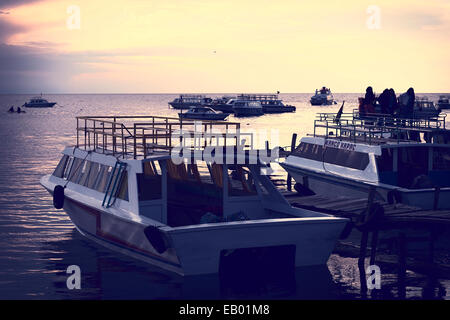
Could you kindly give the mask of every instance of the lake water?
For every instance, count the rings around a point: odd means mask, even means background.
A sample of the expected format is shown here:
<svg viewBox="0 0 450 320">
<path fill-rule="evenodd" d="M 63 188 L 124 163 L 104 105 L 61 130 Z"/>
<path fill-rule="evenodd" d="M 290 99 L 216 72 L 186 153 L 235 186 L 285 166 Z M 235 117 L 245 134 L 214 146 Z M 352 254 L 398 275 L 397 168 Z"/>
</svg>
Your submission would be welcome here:
<svg viewBox="0 0 450 320">
<path fill-rule="evenodd" d="M 88 115 L 146 115 L 177 116 L 177 111 L 168 108 L 167 102 L 175 98 L 175 94 L 121 95 L 67 95 L 46 95 L 48 101 L 57 101 L 59 105 L 49 109 L 27 109 L 25 114 L 11 114 L 6 111 L 11 105 L 20 106 L 32 96 L 26 95 L 0 95 L 0 135 L 1 139 L 0 158 L 0 299 L 228 299 L 338 299 L 359 298 L 359 277 L 356 259 L 332 255 L 326 267 L 297 270 L 293 277 L 266 277 L 262 279 L 252 279 L 224 282 L 214 276 L 183 278 L 166 273 L 141 262 L 103 248 L 83 238 L 76 230 L 66 214 L 53 208 L 51 196 L 39 185 L 40 177 L 54 170 L 64 146 L 76 143 L 75 116 Z M 272 142 L 278 139 L 280 147 L 290 145 L 292 133 L 297 133 L 300 137 L 312 131 L 316 112 L 336 112 L 344 99 L 346 113 L 357 107 L 357 94 L 334 94 L 339 104 L 325 107 L 312 107 L 308 101 L 311 94 L 280 94 L 284 102 L 297 106 L 297 112 L 253 118 L 235 118 L 231 115 L 229 121 L 239 121 L 243 129 L 266 132 Z M 69 265 L 79 265 L 82 273 L 82 290 L 68 290 L 66 286 L 66 270 Z M 422 297 L 426 279 L 409 271 L 408 276 L 414 280 L 407 286 L 407 298 Z M 388 271 L 383 277 L 383 297 L 396 298 L 395 274 Z M 449 299 L 450 283 L 440 279 L 440 286 L 447 291 L 440 295 Z M 426 94 L 430 99 L 436 101 L 440 94 Z"/>
</svg>

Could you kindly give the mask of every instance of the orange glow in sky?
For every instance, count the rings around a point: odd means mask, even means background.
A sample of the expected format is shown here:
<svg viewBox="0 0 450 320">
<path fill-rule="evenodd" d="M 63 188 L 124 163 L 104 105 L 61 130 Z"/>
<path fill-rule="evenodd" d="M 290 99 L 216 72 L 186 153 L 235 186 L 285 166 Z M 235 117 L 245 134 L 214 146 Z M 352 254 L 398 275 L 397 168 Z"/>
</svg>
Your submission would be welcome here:
<svg viewBox="0 0 450 320">
<path fill-rule="evenodd" d="M 341 1 L 324 0 L 320 1 L 290 0 L 275 1 L 158 0 L 149 1 L 139 0 L 116 1 L 96 0 L 44 0 L 32 2 L 22 1 L 15 7 L 0 9 L 9 13 L 0 15 L 0 19 L 16 28 L 3 40 L 7 45 L 31 47 L 49 60 L 48 83 L 42 91 L 122 93 L 169 92 L 309 92 L 324 84 L 337 92 L 362 92 L 369 84 L 379 91 L 387 87 L 394 87 L 398 93 L 412 86 L 419 92 L 448 92 L 450 68 L 450 0 L 410 0 L 386 1 L 382 0 L 370 1 L 353 0 Z M 79 28 L 68 27 L 74 16 L 67 9 L 74 5 L 79 8 Z M 367 10 L 373 4 L 378 11 Z M 51 64 L 53 58 L 59 60 L 57 64 Z"/>
</svg>

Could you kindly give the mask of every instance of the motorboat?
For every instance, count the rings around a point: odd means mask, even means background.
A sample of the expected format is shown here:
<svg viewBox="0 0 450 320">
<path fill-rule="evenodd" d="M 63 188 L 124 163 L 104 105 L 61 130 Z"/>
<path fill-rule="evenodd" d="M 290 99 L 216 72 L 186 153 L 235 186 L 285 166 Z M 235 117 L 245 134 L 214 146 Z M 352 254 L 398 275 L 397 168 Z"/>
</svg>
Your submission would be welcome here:
<svg viewBox="0 0 450 320">
<path fill-rule="evenodd" d="M 236 117 L 237 116 L 257 116 L 262 115 L 264 114 L 262 106 L 260 101 L 250 100 L 235 100 L 233 106 L 233 111 Z"/>
<path fill-rule="evenodd" d="M 227 113 L 217 112 L 215 111 L 211 108 L 201 106 L 203 107 L 194 107 L 190 108 L 187 112 L 182 113 L 179 113 L 179 118 L 182 119 L 209 120 L 224 120 L 230 115 Z"/>
<path fill-rule="evenodd" d="M 42 98 L 42 94 L 41 96 L 31 98 L 30 100 L 23 105 L 24 107 L 33 108 L 49 108 L 54 106 L 55 104 L 56 106 L 56 102 L 48 102 L 46 99 Z"/>
<path fill-rule="evenodd" d="M 215 99 L 209 104 L 204 105 L 210 107 L 213 109 L 217 111 L 221 111 L 227 113 L 233 113 L 233 105 L 237 98 L 233 96 L 223 96 L 223 97 Z"/>
<path fill-rule="evenodd" d="M 216 140 L 196 121 L 181 121 L 177 118 L 142 116 L 77 117 L 77 144 L 64 148 L 58 164 L 53 172 L 42 177 L 39 182 L 52 195 L 55 208 L 64 209 L 79 232 L 87 238 L 108 248 L 141 260 L 158 267 L 184 276 L 217 273 L 228 265 L 229 259 L 244 256 L 252 261 L 276 261 L 276 265 L 286 263 L 294 267 L 325 265 L 348 219 L 292 206 L 264 173 L 270 161 L 261 155 L 268 150 L 256 150 L 250 145 L 230 145 L 231 141 L 238 142 L 243 138 L 238 123 L 225 122 L 207 123 L 212 132 L 225 132 L 221 137 L 214 133 Z M 206 143 L 195 144 L 198 139 L 186 139 L 188 133 Z"/>
<path fill-rule="evenodd" d="M 210 98 L 203 95 L 187 94 L 183 94 L 179 96 L 180 97 L 174 99 L 173 101 L 169 102 L 169 106 L 170 106 L 175 109 L 188 109 L 192 107 L 200 106 L 208 104 L 214 101 Z"/>
<path fill-rule="evenodd" d="M 269 113 L 274 113 L 295 112 L 297 107 L 290 105 L 285 105 L 281 99 L 279 99 L 278 94 L 242 94 L 237 97 L 240 100 L 244 100 L 259 101 L 262 106 L 264 114 Z"/>
<path fill-rule="evenodd" d="M 317 194 L 330 194 L 355 198 L 367 197 L 371 188 L 375 190 L 377 199 L 390 202 L 396 201 L 404 204 L 426 209 L 441 208 L 450 209 L 450 131 L 445 129 L 445 115 L 437 118 L 424 120 L 377 116 L 356 118 L 351 114 L 334 114 L 320 113 L 315 121 L 313 134 L 302 138 L 300 143 L 281 164 L 296 181 L 305 187 L 305 181 L 310 192 Z"/>
<path fill-rule="evenodd" d="M 416 97 L 415 100 L 414 108 L 412 118 L 424 119 L 437 117 L 440 114 L 441 110 L 435 106 L 434 102 L 429 100 L 428 97 Z"/>
<path fill-rule="evenodd" d="M 333 96 L 330 89 L 325 87 L 323 87 L 320 89 L 315 91 L 315 95 L 311 97 L 310 101 L 311 105 L 331 105 L 336 103 L 334 100 Z"/>
<path fill-rule="evenodd" d="M 438 100 L 437 105 L 439 109 L 450 109 L 450 107 L 449 96 L 441 95 Z"/>
</svg>

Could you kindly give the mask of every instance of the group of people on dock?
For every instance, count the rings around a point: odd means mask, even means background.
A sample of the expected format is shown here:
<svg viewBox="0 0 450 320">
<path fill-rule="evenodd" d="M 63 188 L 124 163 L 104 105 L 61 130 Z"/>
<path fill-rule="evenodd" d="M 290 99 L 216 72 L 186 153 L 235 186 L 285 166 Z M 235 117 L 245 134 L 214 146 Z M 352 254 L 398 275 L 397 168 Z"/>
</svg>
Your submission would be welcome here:
<svg viewBox="0 0 450 320">
<path fill-rule="evenodd" d="M 377 98 L 375 95 L 371 86 L 366 89 L 365 97 L 359 99 L 359 111 L 360 115 L 375 114 L 382 114 L 392 116 L 407 117 L 413 114 L 415 102 L 415 93 L 413 88 L 409 88 L 406 92 L 402 94 L 397 98 L 395 91 L 392 88 L 388 89 L 386 88 Z"/>
</svg>

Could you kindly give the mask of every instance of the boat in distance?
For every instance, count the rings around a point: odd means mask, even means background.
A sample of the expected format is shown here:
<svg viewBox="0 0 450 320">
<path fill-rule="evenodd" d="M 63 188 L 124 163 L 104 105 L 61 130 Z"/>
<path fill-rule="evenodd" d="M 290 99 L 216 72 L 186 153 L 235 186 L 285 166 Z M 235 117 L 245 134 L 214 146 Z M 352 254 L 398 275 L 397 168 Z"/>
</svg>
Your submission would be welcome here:
<svg viewBox="0 0 450 320">
<path fill-rule="evenodd" d="M 298 267 L 325 264 L 348 220 L 322 213 L 291 206 L 262 170 L 267 167 L 267 163 L 260 160 L 259 152 L 256 163 L 249 157 L 252 145 L 246 147 L 245 152 L 234 154 L 223 153 L 222 161 L 210 161 L 211 152 L 200 148 L 195 155 L 178 152 L 180 146 L 191 151 L 194 143 L 191 139 L 179 139 L 175 132 L 179 130 L 204 135 L 205 141 L 213 139 L 207 133 L 195 132 L 201 128 L 197 122 L 175 118 L 142 116 L 114 117 L 77 117 L 77 141 L 75 146 L 66 147 L 54 172 L 43 176 L 39 182 L 52 195 L 55 208 L 64 209 L 79 232 L 88 238 L 108 248 L 147 262 L 158 267 L 182 275 L 192 275 L 218 273 L 236 253 L 249 255 L 258 259 L 270 259 L 281 264 L 281 260 L 274 260 L 267 252 L 276 252 L 283 255 L 283 262 Z M 242 141 L 243 136 L 250 133 L 240 133 L 240 123 L 222 122 L 208 122 L 208 127 L 215 131 L 226 128 L 227 135 L 216 139 L 224 144 L 223 138 L 233 133 L 234 137 L 226 143 Z M 217 142 L 212 140 L 211 145 L 220 148 Z M 114 131 L 114 140 L 109 136 Z"/>
<path fill-rule="evenodd" d="M 439 109 L 450 109 L 450 105 L 449 98 L 450 100 L 449 96 L 443 95 L 441 95 L 438 100 L 437 105 Z"/>
<path fill-rule="evenodd" d="M 213 100 L 210 98 L 203 95 L 189 94 L 183 94 L 179 96 L 179 97 L 168 103 L 172 108 L 177 109 L 188 109 L 192 107 L 203 106 L 203 105 L 211 103 Z"/>
<path fill-rule="evenodd" d="M 22 106 L 29 108 L 50 108 L 57 104 L 55 103 L 57 102 L 48 102 L 46 99 L 42 98 L 42 94 L 41 96 L 31 98 L 28 102 L 27 102 Z"/>
<path fill-rule="evenodd" d="M 183 113 L 179 113 L 179 118 L 182 119 L 209 120 L 224 120 L 230 115 L 227 113 L 217 112 L 215 111 L 211 108 L 201 106 L 203 107 L 193 107 L 191 108 L 187 111 Z"/>
<path fill-rule="evenodd" d="M 315 95 L 311 97 L 310 101 L 311 105 L 317 106 L 322 105 L 331 105 L 336 103 L 334 100 L 333 96 L 330 89 L 325 87 L 323 87 L 319 90 L 316 89 L 315 94 Z"/>
<path fill-rule="evenodd" d="M 262 106 L 264 114 L 270 113 L 274 113 L 295 112 L 297 107 L 290 105 L 285 105 L 280 98 L 279 100 L 278 94 L 242 94 L 238 95 L 237 99 L 240 100 L 259 101 Z"/>
<path fill-rule="evenodd" d="M 233 106 L 233 111 L 235 115 L 235 116 L 239 117 L 252 116 L 259 116 L 264 114 L 262 106 L 260 101 L 254 100 L 235 100 Z"/>
</svg>

